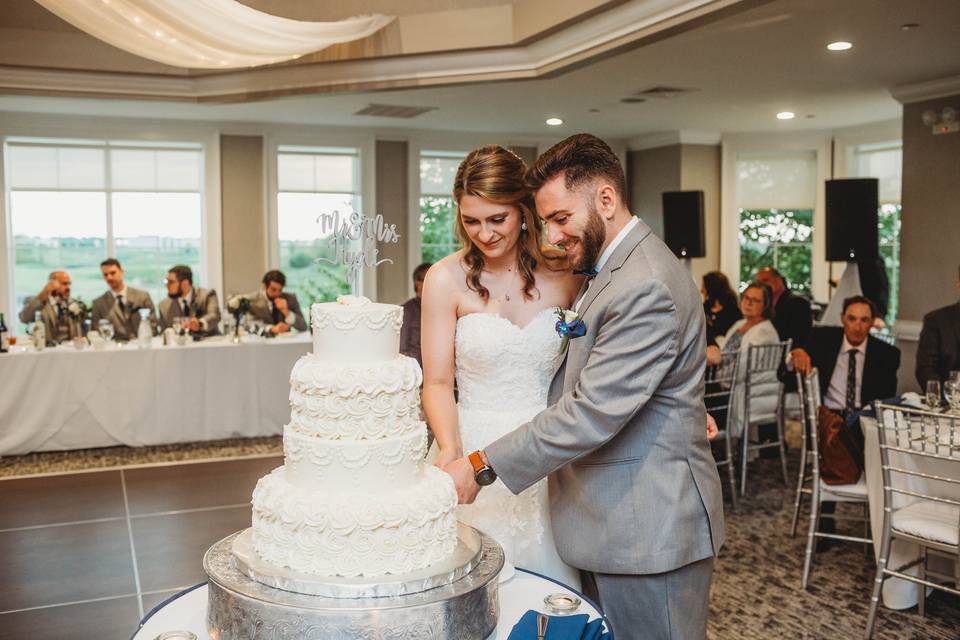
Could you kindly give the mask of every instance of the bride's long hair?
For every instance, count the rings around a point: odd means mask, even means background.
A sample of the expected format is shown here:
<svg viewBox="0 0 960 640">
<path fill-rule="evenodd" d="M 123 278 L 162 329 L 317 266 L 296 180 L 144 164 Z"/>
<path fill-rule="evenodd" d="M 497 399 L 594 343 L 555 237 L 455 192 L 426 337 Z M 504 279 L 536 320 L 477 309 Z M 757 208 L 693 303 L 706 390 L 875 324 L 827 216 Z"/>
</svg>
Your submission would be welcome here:
<svg viewBox="0 0 960 640">
<path fill-rule="evenodd" d="M 545 260 L 540 245 L 544 225 L 535 212 L 535 206 L 532 194 L 524 184 L 526 166 L 522 159 L 510 150 L 498 145 L 490 145 L 478 148 L 469 153 L 459 166 L 454 183 L 453 195 L 458 207 L 456 218 L 456 231 L 465 251 L 464 260 L 467 266 L 467 285 L 485 300 L 489 298 L 489 292 L 480 281 L 485 262 L 483 253 L 471 240 L 465 229 L 459 210 L 460 200 L 466 195 L 476 196 L 498 204 L 516 206 L 521 215 L 521 221 L 527 228 L 522 227 L 516 244 L 518 269 L 524 283 L 523 292 L 526 299 L 532 299 L 536 289 L 534 273 L 538 265 Z"/>
</svg>

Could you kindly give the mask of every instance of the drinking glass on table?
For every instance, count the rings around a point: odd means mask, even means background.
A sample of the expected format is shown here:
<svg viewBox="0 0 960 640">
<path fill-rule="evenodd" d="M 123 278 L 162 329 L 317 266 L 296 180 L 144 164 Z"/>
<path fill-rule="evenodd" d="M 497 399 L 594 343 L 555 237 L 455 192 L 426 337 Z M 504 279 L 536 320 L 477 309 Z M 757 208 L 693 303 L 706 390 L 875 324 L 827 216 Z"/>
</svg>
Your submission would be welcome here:
<svg viewBox="0 0 960 640">
<path fill-rule="evenodd" d="M 935 410 L 939 408 L 941 403 L 941 385 L 939 380 L 928 380 L 926 384 L 926 392 L 925 396 L 927 405 L 929 406 L 931 410 Z"/>
<path fill-rule="evenodd" d="M 107 319 L 99 319 L 97 329 L 99 333 L 105 341 L 110 342 L 114 335 L 114 327 L 111 321 Z"/>
<path fill-rule="evenodd" d="M 945 394 L 951 413 L 956 414 L 960 414 L 960 380 L 951 378 L 944 383 Z"/>
</svg>

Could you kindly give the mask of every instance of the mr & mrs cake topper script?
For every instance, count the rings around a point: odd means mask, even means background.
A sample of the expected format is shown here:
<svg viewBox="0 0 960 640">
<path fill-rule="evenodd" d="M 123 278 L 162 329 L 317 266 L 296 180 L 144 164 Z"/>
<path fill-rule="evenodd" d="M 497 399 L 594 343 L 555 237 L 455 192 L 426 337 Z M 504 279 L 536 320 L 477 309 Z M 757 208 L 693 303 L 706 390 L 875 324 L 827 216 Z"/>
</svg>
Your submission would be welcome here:
<svg viewBox="0 0 960 640">
<path fill-rule="evenodd" d="M 382 264 L 392 264 L 394 260 L 387 258 L 380 258 L 377 243 L 394 244 L 399 242 L 400 238 L 395 224 L 387 224 L 380 212 L 374 216 L 368 216 L 358 212 L 352 212 L 347 216 L 334 209 L 334 212 L 320 214 L 316 219 L 321 235 L 329 235 L 328 243 L 334 250 L 334 258 L 317 257 L 314 261 L 347 266 L 346 278 L 355 293 L 359 290 L 359 281 L 361 272 L 364 267 L 377 267 Z"/>
</svg>

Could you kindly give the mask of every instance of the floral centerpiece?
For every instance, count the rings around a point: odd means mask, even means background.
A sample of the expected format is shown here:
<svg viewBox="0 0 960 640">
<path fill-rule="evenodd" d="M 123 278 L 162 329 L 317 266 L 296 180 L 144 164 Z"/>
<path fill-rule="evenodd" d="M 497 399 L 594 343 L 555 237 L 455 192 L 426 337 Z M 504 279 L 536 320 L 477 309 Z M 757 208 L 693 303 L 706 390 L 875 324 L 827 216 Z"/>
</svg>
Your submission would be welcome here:
<svg viewBox="0 0 960 640">
<path fill-rule="evenodd" d="M 86 343 L 83 326 L 89 315 L 89 308 L 80 298 L 70 299 L 67 305 L 66 311 L 70 322 L 74 325 L 76 331 L 70 331 L 73 336 L 74 344 L 78 349 L 83 347 Z"/>
<path fill-rule="evenodd" d="M 233 316 L 235 321 L 234 326 L 234 332 L 233 341 L 238 344 L 240 340 L 240 334 L 241 320 L 246 313 L 250 310 L 251 305 L 251 301 L 248 297 L 241 295 L 234 295 L 227 301 L 227 309 Z"/>
</svg>

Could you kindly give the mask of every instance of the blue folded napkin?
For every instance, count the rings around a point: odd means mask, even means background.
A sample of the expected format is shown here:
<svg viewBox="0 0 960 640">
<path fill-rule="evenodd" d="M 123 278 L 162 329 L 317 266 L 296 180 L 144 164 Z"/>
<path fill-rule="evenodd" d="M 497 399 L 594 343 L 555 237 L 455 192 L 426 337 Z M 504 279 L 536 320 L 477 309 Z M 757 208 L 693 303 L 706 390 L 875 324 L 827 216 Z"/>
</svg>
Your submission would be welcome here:
<svg viewBox="0 0 960 640">
<path fill-rule="evenodd" d="M 603 623 L 601 619 L 590 621 L 587 614 L 563 616 L 548 616 L 549 620 L 545 640 L 599 640 L 609 635 L 603 632 Z M 537 640 L 537 620 L 538 612 L 531 610 L 525 613 L 511 631 L 508 640 Z"/>
</svg>

